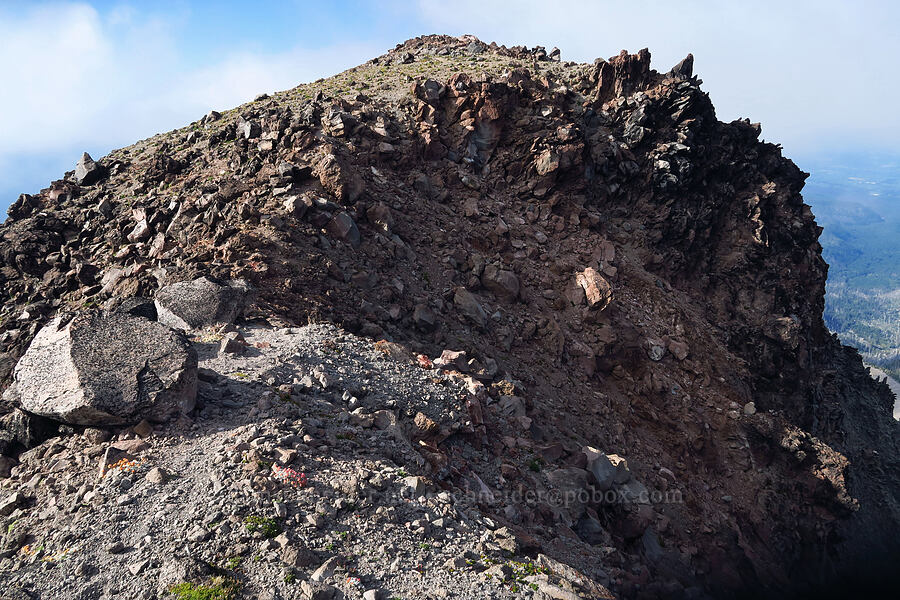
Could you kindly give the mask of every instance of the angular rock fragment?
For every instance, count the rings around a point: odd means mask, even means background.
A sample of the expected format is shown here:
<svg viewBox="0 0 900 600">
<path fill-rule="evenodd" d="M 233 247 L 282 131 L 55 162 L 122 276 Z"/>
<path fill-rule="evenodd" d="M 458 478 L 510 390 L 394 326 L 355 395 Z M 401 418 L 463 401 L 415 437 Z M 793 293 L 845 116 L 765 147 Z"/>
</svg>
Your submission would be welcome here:
<svg viewBox="0 0 900 600">
<path fill-rule="evenodd" d="M 519 281 L 515 274 L 511 271 L 501 269 L 495 265 L 487 265 L 481 277 L 481 282 L 484 287 L 500 298 L 512 301 L 519 296 L 520 286 Z"/>
<path fill-rule="evenodd" d="M 372 225 L 381 230 L 386 234 L 390 234 L 393 223 L 393 217 L 390 208 L 385 204 L 380 202 L 370 207 L 367 211 L 367 219 Z"/>
<path fill-rule="evenodd" d="M 648 356 L 651 360 L 656 362 L 661 360 L 665 356 L 666 346 L 662 340 L 655 338 L 647 338 L 646 343 Z"/>
<path fill-rule="evenodd" d="M 689 353 L 689 347 L 687 343 L 680 341 L 670 340 L 668 344 L 668 350 L 677 360 L 682 361 L 686 359 Z"/>
<path fill-rule="evenodd" d="M 576 275 L 576 281 L 584 290 L 589 307 L 596 310 L 603 310 L 609 305 L 612 295 L 612 289 L 609 283 L 592 267 L 589 267 Z"/>
<path fill-rule="evenodd" d="M 326 229 L 332 236 L 348 243 L 355 248 L 359 247 L 361 242 L 360 233 L 352 217 L 346 211 L 341 211 L 334 216 L 328 224 Z"/>
<path fill-rule="evenodd" d="M 463 287 L 459 287 L 454 294 L 454 303 L 463 315 L 480 327 L 484 327 L 487 321 L 487 316 L 483 308 L 475 296 Z"/>
<path fill-rule="evenodd" d="M 219 351 L 219 355 L 230 354 L 237 354 L 242 353 L 246 345 L 246 341 L 240 332 L 233 331 L 225 334 L 220 342 Z"/>
<path fill-rule="evenodd" d="M 104 176 L 105 172 L 102 166 L 95 162 L 86 151 L 76 164 L 75 175 L 75 180 L 77 184 L 87 186 L 97 182 Z"/>
<path fill-rule="evenodd" d="M 241 316 L 246 308 L 253 300 L 253 288 L 244 280 L 221 281 L 205 276 L 189 282 L 180 282 L 168 285 L 160 289 L 154 298 L 159 321 L 172 327 L 188 330 L 208 326 L 233 322 Z"/>
<path fill-rule="evenodd" d="M 613 485 L 626 483 L 632 478 L 626 460 L 616 455 L 609 455 L 589 446 L 585 446 L 582 450 L 587 460 L 586 469 L 592 474 L 594 487 L 602 491 L 609 490 Z"/>
<path fill-rule="evenodd" d="M 419 303 L 415 307 L 413 313 L 413 322 L 418 329 L 426 333 L 434 330 L 437 325 L 437 319 L 433 311 L 427 306 L 427 305 Z"/>
<path fill-rule="evenodd" d="M 340 563 L 338 557 L 331 557 L 318 567 L 312 574 L 311 579 L 314 582 L 322 582 L 331 578 Z"/>
</svg>

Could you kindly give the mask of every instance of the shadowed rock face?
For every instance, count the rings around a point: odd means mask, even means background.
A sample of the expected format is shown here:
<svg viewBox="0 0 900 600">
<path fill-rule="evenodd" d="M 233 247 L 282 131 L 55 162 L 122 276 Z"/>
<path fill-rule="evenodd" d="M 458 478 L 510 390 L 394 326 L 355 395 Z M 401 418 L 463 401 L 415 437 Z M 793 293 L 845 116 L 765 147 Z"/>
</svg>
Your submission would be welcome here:
<svg viewBox="0 0 900 600">
<path fill-rule="evenodd" d="M 26 411 L 72 424 L 98 426 L 132 423 L 142 420 L 163 421 L 172 416 L 191 411 L 195 406 L 197 379 L 197 355 L 183 335 L 161 324 L 123 313 L 104 314 L 92 311 L 79 314 L 68 320 L 62 316 L 55 318 L 39 332 L 16 367 L 14 375 L 15 382 L 9 391 Z"/>
<path fill-rule="evenodd" d="M 252 302 L 252 289 L 245 281 L 234 281 L 220 282 L 204 276 L 193 281 L 176 283 L 160 288 L 155 297 L 157 317 L 160 322 L 170 326 L 187 330 L 218 324 L 231 323 L 242 314 L 247 305 Z"/>
<path fill-rule="evenodd" d="M 828 586 L 863 572 L 885 573 L 900 554 L 900 438 L 888 388 L 871 380 L 855 351 L 842 347 L 822 323 L 826 273 L 815 220 L 801 193 L 806 175 L 748 121 L 720 122 L 688 58 L 669 71 L 652 70 L 647 50 L 586 64 L 544 61 L 545 51 L 484 44 L 470 37 L 424 36 L 326 81 L 303 85 L 121 149 L 97 161 L 107 175 L 88 187 L 73 174 L 17 201 L 0 230 L 0 290 L 7 299 L 0 324 L 0 376 L 5 380 L 38 331 L 65 306 L 91 300 L 110 308 L 128 296 L 156 296 L 160 320 L 188 329 L 234 318 L 241 294 L 199 276 L 247 280 L 258 291 L 257 314 L 291 324 L 329 320 L 356 334 L 389 339 L 433 357 L 454 349 L 517 380 L 522 412 L 503 414 L 504 401 L 468 400 L 472 431 L 418 450 L 447 468 L 429 473 L 453 490 L 481 464 L 503 464 L 504 491 L 535 488 L 551 474 L 585 466 L 584 446 L 627 459 L 632 479 L 652 492 L 677 490 L 685 502 L 642 505 L 638 511 L 593 502 L 575 524 L 559 522 L 560 511 L 541 505 L 484 508 L 539 537 L 540 547 L 586 570 L 601 565 L 616 593 L 624 597 L 667 597 L 696 585 L 724 596 L 737 590 L 777 594 Z M 525 465 L 540 456 L 544 470 Z"/>
</svg>

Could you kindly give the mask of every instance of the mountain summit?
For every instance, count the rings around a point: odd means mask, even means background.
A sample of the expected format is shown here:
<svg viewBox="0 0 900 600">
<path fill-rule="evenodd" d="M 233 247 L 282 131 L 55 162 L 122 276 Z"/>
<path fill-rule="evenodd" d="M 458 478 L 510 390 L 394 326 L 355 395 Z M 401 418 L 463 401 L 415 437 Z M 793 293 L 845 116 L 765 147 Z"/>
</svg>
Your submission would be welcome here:
<svg viewBox="0 0 900 600">
<path fill-rule="evenodd" d="M 14 598 L 193 598 L 204 589 L 223 598 L 635 598 L 792 596 L 886 581 L 900 552 L 900 441 L 888 387 L 870 378 L 856 351 L 841 345 L 822 323 L 826 274 L 815 219 L 800 194 L 806 176 L 748 121 L 719 122 L 689 56 L 665 73 L 651 69 L 648 50 L 583 64 L 562 61 L 558 50 L 488 45 L 473 37 L 423 36 L 336 76 L 266 96 L 95 159 L 85 154 L 75 170 L 35 195 L 22 194 L 0 228 L 0 372 L 5 390 L 0 440 L 4 531 L 0 577 Z"/>
</svg>

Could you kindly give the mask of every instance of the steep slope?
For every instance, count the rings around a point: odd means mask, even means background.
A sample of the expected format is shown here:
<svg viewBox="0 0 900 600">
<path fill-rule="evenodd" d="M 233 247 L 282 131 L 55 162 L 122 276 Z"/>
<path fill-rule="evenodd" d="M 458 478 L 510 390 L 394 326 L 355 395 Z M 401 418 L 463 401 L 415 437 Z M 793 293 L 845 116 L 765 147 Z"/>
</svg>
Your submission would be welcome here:
<svg viewBox="0 0 900 600">
<path fill-rule="evenodd" d="M 469 368 L 486 382 L 519 381 L 517 388 L 483 397 L 483 423 L 472 413 L 472 430 L 427 447 L 424 471 L 451 488 L 466 488 L 476 476 L 504 494 L 488 508 L 496 518 L 536 537 L 530 544 L 602 580 L 623 597 L 667 597 L 700 587 L 711 593 L 788 594 L 875 574 L 899 556 L 897 423 L 891 419 L 892 393 L 869 377 L 855 351 L 841 346 L 822 323 L 826 269 L 817 240 L 820 230 L 800 194 L 806 176 L 748 121 L 720 122 L 692 72 L 692 56 L 664 74 L 651 70 L 649 51 L 583 64 L 557 62 L 543 50 L 490 46 L 470 37 L 429 36 L 408 41 L 385 55 L 334 77 L 275 94 L 115 152 L 16 202 L 2 228 L 0 283 L 4 292 L 1 375 L 5 380 L 40 325 L 60 309 L 117 304 L 130 295 L 150 296 L 163 284 L 202 275 L 246 278 L 258 288 L 257 314 L 294 325 L 327 320 L 366 337 L 387 338 L 434 357 L 445 349 L 464 350 L 479 360 Z M 518 502 L 517 492 L 565 487 L 585 466 L 584 445 L 624 457 L 651 501 L 595 500 L 560 511 L 546 501 Z M 46 424 L 13 411 L 6 419 L 9 455 L 40 441 Z M 476 448 L 477 459 L 457 447 Z"/>
</svg>

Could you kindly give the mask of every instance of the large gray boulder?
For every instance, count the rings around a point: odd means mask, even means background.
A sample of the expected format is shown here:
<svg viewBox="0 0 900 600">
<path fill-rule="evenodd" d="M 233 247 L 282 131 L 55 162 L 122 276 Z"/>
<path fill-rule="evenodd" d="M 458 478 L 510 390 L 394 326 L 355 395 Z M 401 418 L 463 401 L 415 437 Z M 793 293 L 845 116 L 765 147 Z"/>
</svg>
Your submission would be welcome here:
<svg viewBox="0 0 900 600">
<path fill-rule="evenodd" d="M 133 423 L 144 419 L 161 422 L 179 413 L 188 413 L 196 404 L 198 355 L 184 334 L 159 323 L 126 313 L 104 313 L 100 311 L 87 311 L 77 314 L 57 317 L 40 330 L 14 369 L 14 382 L 7 391 L 7 399 L 17 400 L 23 409 L 32 413 L 72 424 L 97 426 Z"/>
<path fill-rule="evenodd" d="M 234 322 L 253 300 L 253 288 L 244 280 L 221 281 L 205 276 L 189 282 L 179 282 L 165 286 L 158 291 L 155 297 L 155 302 L 159 321 L 169 326 L 186 330 L 196 329 L 208 326 Z"/>
</svg>

